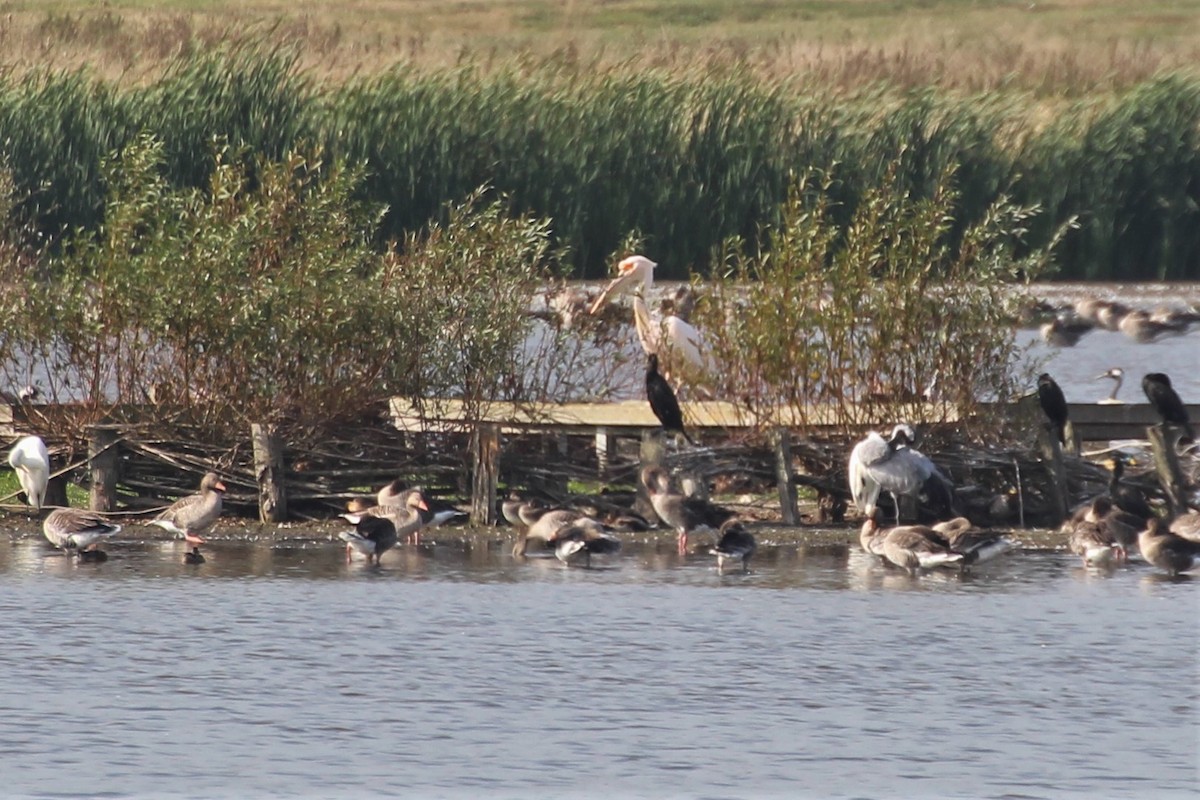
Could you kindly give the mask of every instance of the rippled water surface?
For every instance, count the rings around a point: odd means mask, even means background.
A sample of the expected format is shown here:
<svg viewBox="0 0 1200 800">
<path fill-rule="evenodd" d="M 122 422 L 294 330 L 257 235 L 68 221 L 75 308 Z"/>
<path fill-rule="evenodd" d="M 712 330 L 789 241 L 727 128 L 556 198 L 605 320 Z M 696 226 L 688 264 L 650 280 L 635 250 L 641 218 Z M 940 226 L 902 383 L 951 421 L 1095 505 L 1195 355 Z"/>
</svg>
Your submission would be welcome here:
<svg viewBox="0 0 1200 800">
<path fill-rule="evenodd" d="M 635 545 L 595 569 L 564 568 L 552 559 L 513 560 L 502 543 L 399 548 L 378 568 L 346 563 L 335 545 L 213 545 L 206 564 L 186 568 L 173 544 L 113 544 L 107 564 L 78 565 L 28 538 L 0 545 L 0 686 L 0 770 L 3 796 L 414 797 L 1194 797 L 1198 780 L 1200 581 L 1166 581 L 1136 562 L 1110 575 L 1084 571 L 1063 552 L 1023 552 L 967 576 L 935 574 L 913 579 L 881 569 L 854 548 L 767 547 L 748 574 L 717 574 L 708 561 Z"/>
</svg>

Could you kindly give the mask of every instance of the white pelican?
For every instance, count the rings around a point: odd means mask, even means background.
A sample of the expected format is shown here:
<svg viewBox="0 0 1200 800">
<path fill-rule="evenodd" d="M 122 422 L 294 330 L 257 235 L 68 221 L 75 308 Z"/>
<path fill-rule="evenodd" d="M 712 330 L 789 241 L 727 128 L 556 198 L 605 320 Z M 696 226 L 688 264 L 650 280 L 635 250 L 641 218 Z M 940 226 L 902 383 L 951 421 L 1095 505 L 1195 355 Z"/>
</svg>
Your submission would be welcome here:
<svg viewBox="0 0 1200 800">
<path fill-rule="evenodd" d="M 653 271 L 657 264 L 644 256 L 634 255 L 618 263 L 618 276 L 613 279 L 591 306 L 590 313 L 594 315 L 617 294 L 632 293 L 635 326 L 641 346 L 647 355 L 658 355 L 664 375 L 682 372 L 703 373 L 713 371 L 713 364 L 699 332 L 694 326 L 675 315 L 667 315 L 658 320 L 652 316 L 645 298 L 653 286 Z"/>
<path fill-rule="evenodd" d="M 873 515 L 881 491 L 889 492 L 896 503 L 896 520 L 899 525 L 899 496 L 904 495 L 919 499 L 922 495 L 941 512 L 950 512 L 954 508 L 953 485 L 928 457 L 907 445 L 916 439 L 912 428 L 906 424 L 898 424 L 893 429 L 890 439 L 885 440 L 879 433 L 872 431 L 852 449 L 848 465 L 848 478 L 852 496 L 857 507 L 869 518 Z"/>
<path fill-rule="evenodd" d="M 26 436 L 19 440 L 9 453 L 9 463 L 16 473 L 29 505 L 39 511 L 44 503 L 49 478 L 50 462 L 48 451 L 44 442 L 39 436 Z"/>
</svg>

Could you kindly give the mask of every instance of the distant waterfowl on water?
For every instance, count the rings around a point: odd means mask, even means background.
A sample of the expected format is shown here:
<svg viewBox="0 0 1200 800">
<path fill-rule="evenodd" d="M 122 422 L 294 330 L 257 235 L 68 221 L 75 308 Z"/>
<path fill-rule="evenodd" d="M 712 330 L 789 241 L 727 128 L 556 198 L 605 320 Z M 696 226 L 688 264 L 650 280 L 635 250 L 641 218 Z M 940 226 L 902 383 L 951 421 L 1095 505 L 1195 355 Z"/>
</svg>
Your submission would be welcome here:
<svg viewBox="0 0 1200 800">
<path fill-rule="evenodd" d="M 1149 373 L 1144 376 L 1142 383 L 1143 389 L 1149 401 L 1164 423 L 1178 426 L 1182 429 L 1187 441 L 1195 441 L 1195 436 L 1186 407 L 1172 385 L 1169 377 L 1163 373 Z"/>
<path fill-rule="evenodd" d="M 1186 331 L 1186 324 L 1168 323 L 1153 319 L 1148 312 L 1140 309 L 1135 309 L 1130 311 L 1121 318 L 1118 324 L 1119 330 L 1130 338 L 1139 343 L 1152 343 L 1165 335 L 1182 333 Z"/>
<path fill-rule="evenodd" d="M 572 564 L 582 561 L 586 566 L 590 566 L 592 555 L 607 555 L 616 554 L 621 548 L 621 541 L 597 521 L 586 517 L 582 517 L 573 523 L 559 528 L 548 538 L 548 543 L 554 546 L 556 557 L 565 564 Z"/>
<path fill-rule="evenodd" d="M 1113 386 L 1109 395 L 1105 398 L 1098 401 L 1101 404 L 1121 404 L 1125 401 L 1120 400 L 1117 396 L 1123 384 L 1124 370 L 1119 367 L 1114 367 L 1097 376 L 1094 380 L 1111 379 L 1113 382 Z"/>
<path fill-rule="evenodd" d="M 40 510 L 44 504 L 50 473 L 50 458 L 44 441 L 39 436 L 27 436 L 20 439 L 10 451 L 8 458 L 10 466 L 15 472 L 28 504 L 36 510 Z"/>
<path fill-rule="evenodd" d="M 1185 538 L 1168 529 L 1157 517 L 1152 517 L 1148 522 L 1146 528 L 1139 533 L 1138 538 L 1139 550 L 1146 561 L 1163 570 L 1173 577 L 1192 569 L 1200 560 L 1200 542 Z"/>
<path fill-rule="evenodd" d="M 669 474 L 660 467 L 649 466 L 642 469 L 641 478 L 655 512 L 662 521 L 677 532 L 677 551 L 682 555 L 686 554 L 689 535 L 701 531 L 717 532 L 724 523 L 735 516 L 734 512 L 705 500 L 685 496 L 671 490 Z"/>
<path fill-rule="evenodd" d="M 208 472 L 202 477 L 199 493 L 180 498 L 149 522 L 184 538 L 188 544 L 197 545 L 206 543 L 202 535 L 214 526 L 221 514 L 223 506 L 223 496 L 227 488 L 215 472 Z"/>
<path fill-rule="evenodd" d="M 748 562 L 756 550 L 757 544 L 755 538 L 743 525 L 739 519 L 732 518 L 725 521 L 721 526 L 717 543 L 710 549 L 710 553 L 716 556 L 718 571 L 723 571 L 726 561 L 735 562 L 741 560 L 743 570 L 748 570 Z"/>
<path fill-rule="evenodd" d="M 350 561 L 350 551 L 357 552 L 365 556 L 368 562 L 376 565 L 380 564 L 382 555 L 397 544 L 399 537 L 392 521 L 388 517 L 362 514 L 352 521 L 354 530 L 339 532 L 339 538 L 347 544 L 347 561 Z"/>
<path fill-rule="evenodd" d="M 1068 421 L 1069 411 L 1063 391 L 1048 373 L 1042 373 L 1037 380 L 1037 394 L 1041 410 L 1049 422 L 1051 431 L 1061 445 L 1066 446 L 1066 436 L 1065 429 Z"/>
<path fill-rule="evenodd" d="M 1060 314 L 1052 320 L 1042 325 L 1039 330 L 1042 339 L 1049 345 L 1062 348 L 1075 346 L 1085 334 L 1091 331 L 1095 326 L 1091 321 L 1080 318 L 1072 314 Z"/>
<path fill-rule="evenodd" d="M 900 497 L 925 498 L 939 515 L 952 513 L 955 506 L 953 484 L 929 458 L 909 446 L 916 438 L 911 426 L 899 424 L 894 427 L 890 438 L 885 440 L 879 433 L 873 432 L 854 446 L 849 457 L 847 471 L 852 498 L 859 510 L 869 517 L 873 515 L 880 493 L 886 491 L 892 496 L 896 506 L 896 522 L 900 521 Z"/>
<path fill-rule="evenodd" d="M 652 353 L 647 356 L 647 366 L 645 376 L 645 384 L 648 401 L 652 411 L 660 422 L 664 433 L 673 433 L 681 435 L 692 445 L 697 444 L 685 430 L 682 411 L 676 396 L 669 383 L 658 371 L 658 356 Z"/>
<path fill-rule="evenodd" d="M 60 508 L 52 511 L 43 521 L 42 527 L 44 535 L 49 542 L 57 548 L 73 552 L 86 560 L 99 560 L 99 556 L 86 554 L 99 552 L 99 544 L 112 537 L 121 530 L 121 525 L 110 522 L 94 512 L 75 508 Z"/>
</svg>

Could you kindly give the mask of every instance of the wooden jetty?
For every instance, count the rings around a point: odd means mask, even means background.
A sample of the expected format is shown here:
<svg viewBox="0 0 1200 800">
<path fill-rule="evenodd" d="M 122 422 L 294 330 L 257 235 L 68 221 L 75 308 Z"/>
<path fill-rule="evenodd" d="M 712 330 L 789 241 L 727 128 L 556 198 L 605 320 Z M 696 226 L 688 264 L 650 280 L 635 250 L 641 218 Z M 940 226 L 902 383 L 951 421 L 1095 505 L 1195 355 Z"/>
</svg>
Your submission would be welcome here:
<svg viewBox="0 0 1200 800">
<path fill-rule="evenodd" d="M 424 400 L 396 397 L 387 401 L 385 417 L 396 430 L 405 434 L 462 434 L 469 440 L 469 482 L 473 521 L 491 525 L 495 515 L 502 437 L 532 434 L 552 438 L 592 437 L 599 469 L 603 473 L 618 439 L 641 438 L 641 460 L 662 458 L 663 447 L 649 445 L 660 427 L 645 400 L 594 403 L 538 404 L 497 402 L 470 405 L 460 400 Z M 721 433 L 752 432 L 766 434 L 776 455 L 771 470 L 778 482 L 782 518 L 786 524 L 797 521 L 792 445 L 801 437 L 835 438 L 848 432 L 833 407 L 773 408 L 758 412 L 727 401 L 682 402 L 688 427 L 710 441 Z M 1160 478 L 1173 507 L 1178 507 L 1185 484 L 1172 445 L 1161 435 L 1156 414 L 1149 404 L 1074 404 L 1068 407 L 1077 440 L 1096 442 L 1133 439 L 1151 441 Z M 252 425 L 247 437 L 252 449 L 260 519 L 280 522 L 287 517 L 288 502 L 283 452 L 287 444 L 265 426 Z M 90 469 L 91 504 L 97 511 L 114 508 L 121 438 L 113 426 L 98 425 L 91 428 L 86 465 Z M 35 431 L 26 421 L 25 409 L 0 403 L 0 433 L 12 439 Z M 1056 445 L 1039 436 L 1041 452 L 1058 490 L 1060 512 L 1065 504 L 1063 462 Z M 1036 405 L 1025 400 L 999 409 L 1022 427 L 1033 427 L 1038 419 Z M 922 410 L 924 418 L 951 425 L 963 421 L 953 409 L 931 406 Z M 849 430 L 889 429 L 894 419 L 868 419 Z M 1200 420 L 1200 405 L 1188 405 L 1190 417 Z"/>
</svg>

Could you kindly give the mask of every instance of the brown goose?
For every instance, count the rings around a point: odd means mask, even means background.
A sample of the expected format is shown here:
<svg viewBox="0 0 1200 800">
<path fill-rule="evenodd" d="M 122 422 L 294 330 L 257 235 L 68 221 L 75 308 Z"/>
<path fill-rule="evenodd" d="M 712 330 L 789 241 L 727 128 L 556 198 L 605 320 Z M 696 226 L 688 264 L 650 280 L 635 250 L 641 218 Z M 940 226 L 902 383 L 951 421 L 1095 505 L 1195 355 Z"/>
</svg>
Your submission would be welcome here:
<svg viewBox="0 0 1200 800">
<path fill-rule="evenodd" d="M 540 500 L 532 499 L 520 504 L 518 511 L 519 518 L 525 527 L 513 547 L 513 555 L 519 557 L 525 556 L 529 539 L 539 540 L 546 543 L 552 542 L 560 529 L 573 525 L 586 518 L 583 514 L 572 509 L 546 507 Z"/>
<path fill-rule="evenodd" d="M 1158 518 L 1150 518 L 1145 529 L 1138 534 L 1138 545 L 1142 555 L 1146 561 L 1163 570 L 1173 577 L 1192 568 L 1200 558 L 1200 543 L 1180 536 L 1165 527 Z"/>
<path fill-rule="evenodd" d="M 620 551 L 621 541 L 596 520 L 584 517 L 571 524 L 561 527 L 552 534 L 548 541 L 555 546 L 555 554 L 558 559 L 567 565 L 583 560 L 585 565 L 590 567 L 590 559 L 593 554 L 614 554 Z"/>
<path fill-rule="evenodd" d="M 943 536 L 950 549 L 963 555 L 963 567 L 990 560 L 1010 550 L 1016 545 L 1009 537 L 975 527 L 966 517 L 957 517 L 950 520 L 933 525 L 932 529 Z"/>
<path fill-rule="evenodd" d="M 948 565 L 960 565 L 964 559 L 963 554 L 954 552 L 941 534 L 925 526 L 912 525 L 894 527 L 884 532 L 881 551 L 888 561 L 908 571 L 910 575 L 915 575 L 922 571 Z"/>
<path fill-rule="evenodd" d="M 368 506 L 364 501 L 357 499 L 351 500 L 347 505 L 348 511 L 340 516 L 356 526 L 364 517 L 386 518 L 391 522 L 397 536 L 413 542 L 424 523 L 421 512 L 429 510 L 423 494 L 418 490 L 407 492 L 403 505 L 384 505 Z"/>
<path fill-rule="evenodd" d="M 651 466 L 643 469 L 641 479 L 648 493 L 652 505 L 659 518 L 677 532 L 677 545 L 680 556 L 686 554 L 689 533 L 704 530 L 717 532 L 724 523 L 735 516 L 734 512 L 701 499 L 688 497 L 671 491 L 669 477 L 666 471 L 660 467 Z"/>
<path fill-rule="evenodd" d="M 1084 513 L 1083 519 L 1087 522 L 1097 525 L 1101 530 L 1118 548 L 1117 556 L 1122 560 L 1126 559 L 1128 549 L 1136 544 L 1139 531 L 1145 526 L 1145 520 L 1137 516 L 1123 511 L 1114 505 L 1112 498 L 1106 494 L 1095 497 Z"/>
<path fill-rule="evenodd" d="M 1121 560 L 1121 547 L 1113 539 L 1111 533 L 1101 528 L 1101 526 L 1085 519 L 1076 520 L 1072 519 L 1063 524 L 1063 532 L 1068 533 L 1068 549 L 1083 559 L 1084 566 L 1113 567 Z"/>
<path fill-rule="evenodd" d="M 753 535 L 745 529 L 740 520 L 732 518 L 722 524 L 720 530 L 720 537 L 715 545 L 710 549 L 710 553 L 717 557 L 718 571 L 722 573 L 725 561 L 734 561 L 741 560 L 743 571 L 748 571 L 748 563 L 756 548 L 756 541 Z"/>
<path fill-rule="evenodd" d="M 204 537 L 200 536 L 214 526 L 221 514 L 223 501 L 222 496 L 226 489 L 219 476 L 214 472 L 208 472 L 203 477 L 198 494 L 181 497 L 150 522 L 183 537 L 188 544 L 197 545 L 205 543 Z"/>
<path fill-rule="evenodd" d="M 389 517 L 362 514 L 354 522 L 354 530 L 341 532 L 338 537 L 347 543 L 347 562 L 349 562 L 351 549 L 366 556 L 368 564 L 380 564 L 382 554 L 395 546 L 398 540 L 397 530 Z"/>
<path fill-rule="evenodd" d="M 1200 512 L 1194 511 L 1190 511 L 1175 518 L 1169 525 L 1169 530 L 1176 535 L 1192 541 L 1200 542 Z"/>
<path fill-rule="evenodd" d="M 51 512 L 43 522 L 43 534 L 57 548 L 72 551 L 85 560 L 103 560 L 98 545 L 121 530 L 121 526 L 107 521 L 95 513 L 86 510 L 73 508 L 60 508 Z"/>
<path fill-rule="evenodd" d="M 885 533 L 878 525 L 873 515 L 864 520 L 860 533 L 860 545 L 868 554 L 875 555 L 882 561 L 888 563 L 883 551 L 883 541 L 885 537 Z"/>
</svg>

